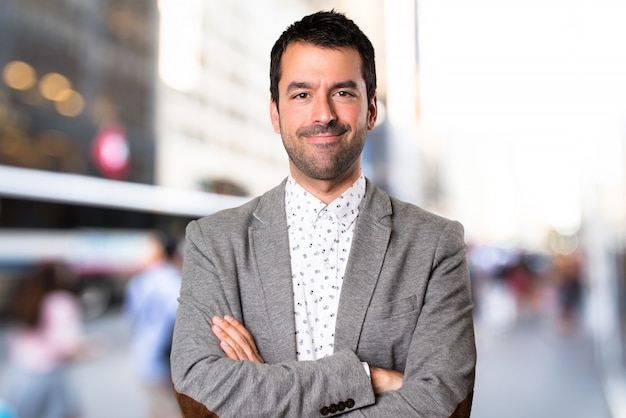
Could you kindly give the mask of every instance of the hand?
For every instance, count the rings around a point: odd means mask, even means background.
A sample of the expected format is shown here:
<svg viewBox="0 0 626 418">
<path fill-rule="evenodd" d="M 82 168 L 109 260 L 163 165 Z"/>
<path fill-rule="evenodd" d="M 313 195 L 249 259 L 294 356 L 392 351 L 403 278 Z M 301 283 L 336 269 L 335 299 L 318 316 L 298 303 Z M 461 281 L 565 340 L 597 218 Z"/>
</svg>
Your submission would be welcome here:
<svg viewBox="0 0 626 418">
<path fill-rule="evenodd" d="M 393 390 L 397 390 L 401 388 L 403 380 L 403 373 L 394 370 L 390 370 L 372 366 L 370 366 L 370 372 L 373 389 L 375 394 L 381 394 L 381 393 Z"/>
<path fill-rule="evenodd" d="M 220 346 L 229 359 L 237 361 L 242 360 L 247 360 L 259 363 L 265 363 L 259 354 L 253 338 L 246 328 L 236 319 L 229 315 L 225 315 L 223 318 L 218 316 L 212 318 L 213 322 L 212 331 L 220 341 Z"/>
</svg>

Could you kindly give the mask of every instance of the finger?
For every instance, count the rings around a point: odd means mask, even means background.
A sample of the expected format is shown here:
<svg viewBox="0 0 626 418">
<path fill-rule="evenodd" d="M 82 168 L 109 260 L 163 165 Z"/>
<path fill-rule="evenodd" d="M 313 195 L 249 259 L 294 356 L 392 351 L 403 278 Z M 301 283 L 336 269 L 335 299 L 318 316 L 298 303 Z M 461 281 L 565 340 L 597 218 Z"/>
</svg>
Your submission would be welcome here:
<svg viewBox="0 0 626 418">
<path fill-rule="evenodd" d="M 256 349 L 255 343 L 253 337 L 245 327 L 235 318 L 229 315 L 225 315 L 224 319 L 225 319 L 230 326 L 236 331 L 238 335 L 231 335 L 235 338 L 239 337 L 243 339 L 247 345 Z"/>
<path fill-rule="evenodd" d="M 215 336 L 219 339 L 220 343 L 220 347 L 224 352 L 230 359 L 235 361 L 240 360 L 239 356 L 232 346 L 234 343 L 227 333 L 224 332 L 218 325 L 214 324 L 211 329 Z"/>
<path fill-rule="evenodd" d="M 229 335 L 233 339 L 236 344 L 233 348 L 235 349 L 240 357 L 253 361 L 258 361 L 259 357 L 257 348 L 253 338 L 247 329 L 236 319 L 229 315 L 227 315 L 223 318 L 227 321 L 222 327 Z"/>
<path fill-rule="evenodd" d="M 243 350 L 247 346 L 254 345 L 253 340 L 251 343 L 251 337 L 243 326 L 237 322 L 237 323 L 226 322 L 223 318 L 217 316 L 214 320 L 214 326 L 216 326 L 218 332 L 221 331 L 221 335 L 220 339 L 224 341 L 228 341 L 233 348 L 238 351 Z"/>
<path fill-rule="evenodd" d="M 223 318 L 237 331 L 238 335 L 234 335 L 233 338 L 238 339 L 238 337 L 242 337 L 245 343 L 241 345 L 247 345 L 255 354 L 257 351 L 256 344 L 253 337 L 247 329 L 235 318 L 229 315 L 227 315 Z"/>
<path fill-rule="evenodd" d="M 262 363 L 264 362 L 259 354 L 252 336 L 242 324 L 234 318 L 230 316 L 225 316 L 226 321 L 220 317 L 214 317 L 213 331 L 220 341 L 227 343 L 232 353 L 228 358 L 240 360 L 246 359 L 252 361 Z"/>
<path fill-rule="evenodd" d="M 221 342 L 220 341 L 220 346 L 226 355 L 229 359 L 237 361 L 241 360 L 236 351 L 225 341 Z"/>
</svg>

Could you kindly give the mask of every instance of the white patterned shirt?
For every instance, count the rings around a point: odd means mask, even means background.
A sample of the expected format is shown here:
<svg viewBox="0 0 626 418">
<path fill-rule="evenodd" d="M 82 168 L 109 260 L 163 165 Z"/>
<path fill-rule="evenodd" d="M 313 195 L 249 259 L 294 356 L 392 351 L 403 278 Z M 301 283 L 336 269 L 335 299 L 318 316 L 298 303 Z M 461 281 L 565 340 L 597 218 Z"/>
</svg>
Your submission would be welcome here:
<svg viewBox="0 0 626 418">
<path fill-rule="evenodd" d="M 285 190 L 285 205 L 288 225 L 294 302 L 295 328 L 298 360 L 314 360 L 333 354 L 334 348 L 335 326 L 341 289 L 353 237 L 354 227 L 359 211 L 359 207 L 365 191 L 365 179 L 361 175 L 358 180 L 344 193 L 328 205 L 325 204 L 296 183 L 292 177 L 288 178 Z"/>
</svg>

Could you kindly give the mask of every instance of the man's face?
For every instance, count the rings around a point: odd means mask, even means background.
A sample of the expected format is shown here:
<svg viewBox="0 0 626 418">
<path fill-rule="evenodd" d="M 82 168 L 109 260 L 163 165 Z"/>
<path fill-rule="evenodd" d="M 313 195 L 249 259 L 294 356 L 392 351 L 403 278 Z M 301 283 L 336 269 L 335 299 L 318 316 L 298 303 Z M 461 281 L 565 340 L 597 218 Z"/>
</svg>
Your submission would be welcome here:
<svg viewBox="0 0 626 418">
<path fill-rule="evenodd" d="M 281 64 L 282 73 L 278 85 L 279 105 L 272 101 L 270 111 L 274 130 L 280 134 L 289 157 L 292 176 L 297 180 L 303 176 L 310 179 L 329 180 L 351 177 L 360 170 L 360 157 L 368 130 L 374 127 L 377 110 L 375 97 L 368 103 L 365 84 L 361 72 L 361 59 L 357 50 L 350 48 L 329 49 L 299 42 L 288 45 L 282 57 Z"/>
</svg>

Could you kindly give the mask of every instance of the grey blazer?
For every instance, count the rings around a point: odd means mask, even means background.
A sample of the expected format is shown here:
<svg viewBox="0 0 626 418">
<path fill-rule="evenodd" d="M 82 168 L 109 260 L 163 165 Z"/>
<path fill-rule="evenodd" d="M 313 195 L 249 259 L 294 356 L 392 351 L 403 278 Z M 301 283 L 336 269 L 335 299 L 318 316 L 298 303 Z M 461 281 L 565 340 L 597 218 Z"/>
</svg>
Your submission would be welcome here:
<svg viewBox="0 0 626 418">
<path fill-rule="evenodd" d="M 476 359 L 470 287 L 462 225 L 390 197 L 368 181 L 357 222 L 339 304 L 335 336 L 335 354 L 316 361 L 296 361 L 293 297 L 283 183 L 240 207 L 222 211 L 189 224 L 181 290 L 171 358 L 173 383 L 177 392 L 201 403 L 220 417 L 311 417 L 343 414 L 366 417 L 449 417 L 462 400 L 472 397 Z M 252 334 L 265 364 L 230 360 L 224 354 L 211 330 L 211 316 L 230 314 L 239 319 Z M 362 363 L 404 372 L 402 389 L 375 396 Z"/>
</svg>

